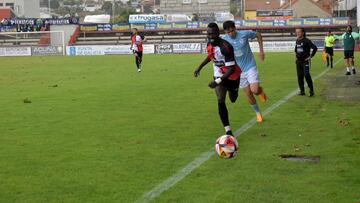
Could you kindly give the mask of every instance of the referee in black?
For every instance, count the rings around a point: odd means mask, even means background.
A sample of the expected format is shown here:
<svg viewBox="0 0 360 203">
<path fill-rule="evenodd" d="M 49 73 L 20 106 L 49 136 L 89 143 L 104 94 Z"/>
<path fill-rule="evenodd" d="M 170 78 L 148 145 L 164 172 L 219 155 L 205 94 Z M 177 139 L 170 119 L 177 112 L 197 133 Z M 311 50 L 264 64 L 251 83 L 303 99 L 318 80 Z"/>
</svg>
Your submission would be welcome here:
<svg viewBox="0 0 360 203">
<path fill-rule="evenodd" d="M 298 83 L 300 91 L 298 95 L 303 96 L 305 95 L 304 82 L 304 76 L 310 90 L 310 92 L 309 96 L 312 97 L 314 96 L 314 92 L 313 83 L 310 73 L 311 63 L 311 58 L 316 54 L 317 50 L 316 44 L 315 46 L 310 39 L 306 38 L 306 34 L 304 28 L 297 28 L 296 31 L 297 38 L 295 48 L 297 73 Z M 311 49 L 312 49 L 312 53 L 310 54 Z"/>
</svg>

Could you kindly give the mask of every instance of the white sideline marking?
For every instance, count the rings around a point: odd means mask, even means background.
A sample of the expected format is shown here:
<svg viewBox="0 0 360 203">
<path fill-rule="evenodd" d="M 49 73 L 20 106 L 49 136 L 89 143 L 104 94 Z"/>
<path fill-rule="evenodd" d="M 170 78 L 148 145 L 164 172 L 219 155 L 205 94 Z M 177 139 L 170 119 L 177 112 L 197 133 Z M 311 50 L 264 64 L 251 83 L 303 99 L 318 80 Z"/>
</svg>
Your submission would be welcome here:
<svg viewBox="0 0 360 203">
<path fill-rule="evenodd" d="M 201 165 L 208 160 L 216 153 L 212 150 L 203 153 L 173 175 L 167 178 L 166 180 L 155 187 L 150 191 L 143 194 L 144 195 L 137 200 L 136 199 L 135 203 L 140 203 L 149 202 L 173 186 L 189 174 L 195 169 Z M 298 88 L 290 93 L 286 96 L 279 100 L 263 112 L 263 115 L 267 115 L 280 106 L 288 101 L 292 97 L 298 93 Z M 242 134 L 247 130 L 257 123 L 255 117 L 245 124 L 240 128 L 235 131 L 234 135 L 237 137 Z M 315 77 L 313 79 L 314 81 L 321 77 L 328 72 L 331 68 L 327 68 L 325 70 Z M 334 66 L 342 60 L 341 57 L 334 65 Z"/>
</svg>

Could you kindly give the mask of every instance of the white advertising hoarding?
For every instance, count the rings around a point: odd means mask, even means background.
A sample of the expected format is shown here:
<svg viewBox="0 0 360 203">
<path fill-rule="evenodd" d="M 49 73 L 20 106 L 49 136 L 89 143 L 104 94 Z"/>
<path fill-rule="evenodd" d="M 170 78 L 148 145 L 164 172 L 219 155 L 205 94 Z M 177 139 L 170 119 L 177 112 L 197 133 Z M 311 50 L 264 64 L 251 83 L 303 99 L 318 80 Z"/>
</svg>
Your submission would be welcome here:
<svg viewBox="0 0 360 203">
<path fill-rule="evenodd" d="M 173 52 L 176 53 L 201 53 L 201 44 L 199 43 L 180 43 L 178 44 L 173 44 Z"/>
<path fill-rule="evenodd" d="M 31 56 L 31 47 L 5 47 L 0 49 L 0 56 Z"/>
<path fill-rule="evenodd" d="M 91 45 L 89 46 L 84 45 L 80 46 L 68 46 L 66 47 L 66 51 L 67 55 L 72 56 L 76 56 L 95 55 L 106 55 L 127 54 L 132 54 L 132 52 L 130 49 L 130 45 Z M 152 44 L 145 44 L 147 45 L 143 45 L 144 49 L 144 54 L 150 54 L 154 53 L 154 45 Z"/>
<path fill-rule="evenodd" d="M 270 41 L 266 42 L 263 42 L 264 49 L 265 53 L 266 51 L 273 52 L 289 52 L 294 51 L 295 45 L 295 41 Z M 258 42 L 250 42 L 250 46 L 252 51 L 255 52 L 259 52 L 259 47 Z"/>
</svg>

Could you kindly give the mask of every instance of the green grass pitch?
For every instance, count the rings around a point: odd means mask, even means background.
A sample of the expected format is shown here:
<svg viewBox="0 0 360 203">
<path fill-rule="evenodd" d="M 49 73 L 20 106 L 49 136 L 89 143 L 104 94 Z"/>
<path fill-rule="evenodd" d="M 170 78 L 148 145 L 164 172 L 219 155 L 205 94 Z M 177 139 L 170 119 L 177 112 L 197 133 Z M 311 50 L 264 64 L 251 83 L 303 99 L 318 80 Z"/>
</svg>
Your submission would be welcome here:
<svg viewBox="0 0 360 203">
<path fill-rule="evenodd" d="M 137 73 L 132 56 L 54 57 L 1 58 L 0 81 L 0 202 L 133 202 L 203 153 L 212 149 L 216 138 L 224 133 L 217 111 L 216 98 L 213 91 L 206 86 L 211 79 L 212 69 L 210 65 L 204 68 L 199 79 L 193 77 L 193 71 L 203 59 L 205 55 L 144 55 L 143 72 Z M 255 125 L 238 138 L 240 150 L 235 159 L 223 160 L 214 156 L 171 188 L 155 198 L 153 202 L 322 202 L 360 202 L 360 102 L 327 101 L 323 94 L 327 86 L 326 80 L 320 79 L 315 82 L 316 98 L 293 97 L 288 102 L 265 117 L 265 123 Z M 265 62 L 258 62 L 261 80 L 269 99 L 267 103 L 259 107 L 264 110 L 297 88 L 295 66 L 293 53 L 268 53 Z M 242 91 L 236 104 L 227 103 L 233 129 L 238 129 L 255 116 L 244 95 Z M 291 162 L 279 159 L 279 154 L 321 155 L 320 163 Z M 313 61 L 312 73 L 313 77 L 326 70 L 319 54 Z M 344 66 L 342 61 L 326 75 L 335 75 Z M 349 125 L 342 125 L 338 122 L 343 119 L 349 120 Z M 335 61 L 341 57 L 337 52 Z"/>
</svg>

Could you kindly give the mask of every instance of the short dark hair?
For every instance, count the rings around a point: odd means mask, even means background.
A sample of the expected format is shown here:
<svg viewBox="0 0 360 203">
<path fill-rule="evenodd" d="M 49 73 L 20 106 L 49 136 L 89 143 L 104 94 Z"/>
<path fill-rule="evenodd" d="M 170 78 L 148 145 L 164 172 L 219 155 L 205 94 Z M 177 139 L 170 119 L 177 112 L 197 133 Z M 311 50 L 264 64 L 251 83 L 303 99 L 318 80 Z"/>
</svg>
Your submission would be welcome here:
<svg viewBox="0 0 360 203">
<path fill-rule="evenodd" d="M 346 26 L 350 28 L 350 32 L 352 32 L 352 26 L 350 25 Z"/>
<path fill-rule="evenodd" d="M 295 28 L 300 30 L 304 33 L 303 34 L 304 39 L 306 36 L 306 32 L 304 28 L 302 27 L 297 27 L 299 28 Z"/>
<path fill-rule="evenodd" d="M 234 21 L 228 20 L 229 21 L 225 21 L 223 24 L 223 29 L 226 30 L 230 28 L 235 28 L 236 27 Z"/>
<path fill-rule="evenodd" d="M 220 31 L 218 25 L 216 23 L 212 22 L 213 23 L 209 23 L 207 27 L 208 28 L 215 29 L 218 33 Z"/>
</svg>

